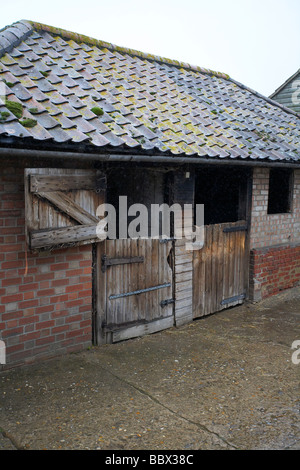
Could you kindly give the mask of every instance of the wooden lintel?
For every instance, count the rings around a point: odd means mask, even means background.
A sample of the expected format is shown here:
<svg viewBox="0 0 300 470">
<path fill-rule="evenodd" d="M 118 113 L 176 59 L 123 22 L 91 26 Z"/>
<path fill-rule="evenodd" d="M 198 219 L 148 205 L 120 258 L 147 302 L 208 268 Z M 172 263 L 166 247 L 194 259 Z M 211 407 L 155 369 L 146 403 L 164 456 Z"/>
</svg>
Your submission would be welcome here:
<svg viewBox="0 0 300 470">
<path fill-rule="evenodd" d="M 96 177 L 95 172 L 91 172 L 91 174 L 79 175 L 43 175 L 35 174 L 30 175 L 30 192 L 36 193 L 41 192 L 63 191 L 78 190 L 96 190 Z"/>
<path fill-rule="evenodd" d="M 96 229 L 97 225 L 79 225 L 81 226 L 76 226 L 53 229 L 32 231 L 30 234 L 30 247 L 33 249 L 44 248 L 53 246 L 57 245 L 78 243 L 86 241 L 94 242 L 98 242 L 102 241 L 97 237 Z"/>
</svg>

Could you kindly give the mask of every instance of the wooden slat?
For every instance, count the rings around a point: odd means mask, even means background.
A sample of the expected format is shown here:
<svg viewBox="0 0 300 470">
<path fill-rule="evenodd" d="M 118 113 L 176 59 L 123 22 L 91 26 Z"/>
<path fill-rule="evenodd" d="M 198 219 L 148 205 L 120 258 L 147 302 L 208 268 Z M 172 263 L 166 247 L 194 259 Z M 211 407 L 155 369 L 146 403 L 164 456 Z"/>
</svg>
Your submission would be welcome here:
<svg viewBox="0 0 300 470">
<path fill-rule="evenodd" d="M 145 264 L 138 266 L 136 273 L 136 285 L 146 289 L 147 282 L 147 278 L 146 273 L 147 269 Z M 138 319 L 142 318 L 146 309 L 147 303 L 147 299 L 148 293 L 144 296 L 139 298 L 136 303 L 137 307 L 135 315 L 135 318 Z M 136 244 L 137 248 L 137 251 L 140 256 L 144 256 L 145 262 L 148 262 L 146 243 L 146 240 L 139 239 Z M 134 247 L 133 253 L 135 249 Z"/>
<path fill-rule="evenodd" d="M 192 297 L 193 290 L 191 284 L 189 289 L 181 290 L 177 290 L 176 293 L 176 302 L 180 300 L 186 299 L 190 299 L 188 300 L 191 301 Z M 190 303 L 191 305 L 191 302 Z M 178 304 L 177 305 L 178 307 Z"/>
<path fill-rule="evenodd" d="M 178 305 L 175 311 L 176 313 L 175 319 L 176 317 L 176 326 L 180 326 L 190 322 L 193 320 L 192 311 L 192 305 L 188 305 L 181 308 L 179 308 Z"/>
<path fill-rule="evenodd" d="M 70 175 L 30 175 L 30 191 L 34 193 L 43 192 L 79 190 L 96 190 L 96 175 L 94 171 L 89 174 L 81 175 L 76 174 Z"/>
<path fill-rule="evenodd" d="M 158 245 L 158 255 L 159 263 L 158 276 L 158 280 L 159 284 L 163 282 L 166 277 L 173 277 L 168 275 L 168 264 L 167 260 L 170 248 L 170 242 L 162 244 L 160 242 Z M 162 291 L 158 292 L 158 305 L 160 306 L 163 301 L 173 298 L 172 289 L 172 282 L 171 286 L 167 288 L 165 292 Z M 163 306 L 165 307 L 160 311 L 164 316 L 168 316 L 170 310 L 170 316 L 172 313 L 172 304 L 168 304 Z"/>
<path fill-rule="evenodd" d="M 187 251 L 185 245 L 187 240 L 176 240 L 175 245 L 175 317 L 176 325 L 182 325 L 192 320 L 193 318 L 193 291 L 192 287 L 193 281 L 193 252 Z"/>
<path fill-rule="evenodd" d="M 219 230 L 219 226 L 217 224 L 216 226 L 212 226 L 211 241 L 211 282 L 210 305 L 210 313 L 211 313 L 218 310 L 217 304 L 216 293 L 217 286 L 216 277 L 217 252 L 218 234 Z"/>
<path fill-rule="evenodd" d="M 106 301 L 107 297 L 106 286 L 107 277 L 105 272 L 104 274 L 100 268 L 95 270 L 96 279 L 94 280 L 95 284 L 95 290 L 93 295 L 97 296 L 96 297 L 96 307 L 95 318 L 94 322 L 95 328 L 94 335 L 97 345 L 101 345 L 111 341 L 109 337 L 108 339 L 108 335 L 104 332 L 103 325 L 106 324 Z M 96 262 L 98 267 L 101 267 L 101 260 L 106 251 L 106 245 L 107 241 L 105 240 L 101 243 L 97 244 L 96 250 Z"/>
<path fill-rule="evenodd" d="M 176 284 L 185 281 L 192 281 L 193 277 L 193 272 L 192 270 L 188 270 L 190 271 L 176 273 L 176 281 L 175 279 Z"/>
<path fill-rule="evenodd" d="M 216 242 L 215 252 L 216 260 L 216 271 L 215 275 L 216 291 L 216 310 L 218 311 L 220 307 L 221 298 L 222 294 L 221 292 L 223 279 L 222 273 L 223 265 L 223 259 L 222 255 L 223 251 L 223 235 L 222 226 L 220 223 L 218 226 L 218 232 Z"/>
<path fill-rule="evenodd" d="M 175 264 L 175 274 L 180 273 L 182 273 L 188 271 L 192 271 L 192 263 L 190 262 L 186 262 L 188 263 L 179 264 Z"/>
<path fill-rule="evenodd" d="M 149 251 L 150 251 L 152 268 L 151 273 L 151 278 L 150 285 L 154 285 L 158 284 L 159 270 L 159 265 L 160 261 L 159 254 L 159 244 L 160 246 L 159 240 L 153 240 Z M 157 290 L 152 292 L 151 299 L 151 310 L 150 317 L 152 321 L 156 316 L 155 311 L 158 311 L 159 307 L 159 297 L 158 292 Z"/>
<path fill-rule="evenodd" d="M 124 275 L 127 276 L 130 283 L 128 287 L 131 291 L 136 289 L 143 288 L 143 279 L 139 280 L 138 275 L 140 266 L 134 264 L 132 265 L 128 265 L 126 271 L 124 268 Z M 137 321 L 139 321 L 140 315 L 143 316 L 143 301 L 142 296 L 135 296 L 136 298 L 132 297 L 131 299 L 128 299 L 128 314 L 130 311 L 131 319 Z M 139 239 L 134 240 L 126 239 L 126 252 L 133 258 L 139 257 Z M 143 265 L 145 261 L 145 257 L 144 260 Z"/>
<path fill-rule="evenodd" d="M 175 288 L 175 292 L 180 292 L 184 290 L 187 290 L 191 288 L 191 284 L 190 280 L 186 281 L 183 281 L 179 283 L 176 283 Z"/>
<path fill-rule="evenodd" d="M 205 285 L 204 310 L 204 314 L 206 315 L 210 313 L 211 291 L 211 234 L 212 226 L 207 226 L 206 235 L 205 259 Z"/>
<path fill-rule="evenodd" d="M 229 296 L 229 270 L 230 250 L 230 234 L 225 234 L 224 232 L 223 259 L 223 283 L 222 296 L 222 300 L 228 298 Z"/>
<path fill-rule="evenodd" d="M 70 244 L 87 241 L 91 242 L 100 242 L 100 241 L 96 234 L 96 225 L 81 225 L 79 226 L 75 226 L 63 228 L 44 230 L 32 231 L 30 234 L 30 246 L 34 249 L 51 247 L 52 246 Z"/>
<path fill-rule="evenodd" d="M 78 222 L 82 224 L 88 224 L 95 223 L 99 222 L 99 219 L 86 211 L 82 207 L 77 204 L 69 197 L 65 194 L 61 192 L 39 192 L 38 195 L 46 199 L 70 217 L 71 217 Z"/>
<path fill-rule="evenodd" d="M 140 325 L 133 326 L 126 329 L 121 330 L 113 332 L 113 342 L 117 342 L 128 339 L 153 333 L 172 327 L 174 324 L 174 320 L 173 315 L 169 317 L 160 319 L 160 320 L 153 321 Z"/>
</svg>

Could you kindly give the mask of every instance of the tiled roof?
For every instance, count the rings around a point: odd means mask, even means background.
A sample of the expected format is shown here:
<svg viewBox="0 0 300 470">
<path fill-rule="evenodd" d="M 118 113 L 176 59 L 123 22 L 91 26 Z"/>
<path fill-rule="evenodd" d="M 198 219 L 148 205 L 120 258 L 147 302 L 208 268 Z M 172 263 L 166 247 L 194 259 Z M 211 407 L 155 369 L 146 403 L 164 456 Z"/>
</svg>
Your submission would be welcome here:
<svg viewBox="0 0 300 470">
<path fill-rule="evenodd" d="M 24 20 L 0 30 L 0 78 L 5 84 L 6 101 L 0 102 L 0 137 L 13 136 L 24 141 L 31 137 L 35 142 L 85 144 L 96 151 L 133 152 L 208 157 L 242 159 L 260 159 L 300 161 L 300 120 L 298 115 L 267 98 L 240 84 L 224 74 L 124 48 L 66 31 Z M 20 105 L 11 105 L 12 100 Z"/>
</svg>

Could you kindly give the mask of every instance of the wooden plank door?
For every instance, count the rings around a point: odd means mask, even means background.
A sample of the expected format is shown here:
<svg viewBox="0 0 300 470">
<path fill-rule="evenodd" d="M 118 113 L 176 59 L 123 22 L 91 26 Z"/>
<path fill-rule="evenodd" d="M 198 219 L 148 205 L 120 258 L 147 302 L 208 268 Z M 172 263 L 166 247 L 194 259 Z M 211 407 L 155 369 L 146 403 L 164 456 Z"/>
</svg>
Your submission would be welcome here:
<svg viewBox="0 0 300 470">
<path fill-rule="evenodd" d="M 174 325 L 173 272 L 173 242 L 155 239 L 143 239 L 127 239 L 107 240 L 98 245 L 97 260 L 97 343 L 116 342 L 169 328 Z"/>
<path fill-rule="evenodd" d="M 204 316 L 238 304 L 243 302 L 246 295 L 247 285 L 247 281 L 248 259 L 246 245 L 247 225 L 245 221 L 238 222 L 210 225 L 205 226 L 205 238 L 204 247 L 200 250 L 193 251 L 193 317 L 196 318 Z"/>
</svg>

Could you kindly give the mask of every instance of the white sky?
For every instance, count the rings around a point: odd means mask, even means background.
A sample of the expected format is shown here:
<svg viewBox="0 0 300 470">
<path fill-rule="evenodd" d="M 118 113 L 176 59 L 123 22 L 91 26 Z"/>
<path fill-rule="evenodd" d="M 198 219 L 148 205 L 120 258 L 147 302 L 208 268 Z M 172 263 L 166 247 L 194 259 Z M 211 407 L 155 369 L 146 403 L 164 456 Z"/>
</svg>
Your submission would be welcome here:
<svg viewBox="0 0 300 470">
<path fill-rule="evenodd" d="M 44 2 L 40 0 L 15 0 L 1 2 L 0 11 L 0 28 L 22 19 L 32 20 L 83 34 L 121 46 L 127 47 L 200 66 L 229 74 L 234 79 L 267 96 L 269 95 L 300 68 L 300 0 L 86 0 L 52 0 Z"/>
</svg>

